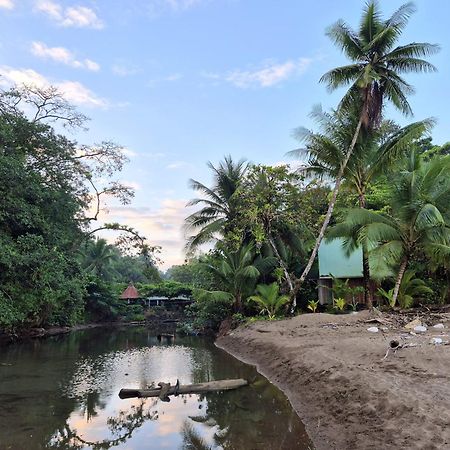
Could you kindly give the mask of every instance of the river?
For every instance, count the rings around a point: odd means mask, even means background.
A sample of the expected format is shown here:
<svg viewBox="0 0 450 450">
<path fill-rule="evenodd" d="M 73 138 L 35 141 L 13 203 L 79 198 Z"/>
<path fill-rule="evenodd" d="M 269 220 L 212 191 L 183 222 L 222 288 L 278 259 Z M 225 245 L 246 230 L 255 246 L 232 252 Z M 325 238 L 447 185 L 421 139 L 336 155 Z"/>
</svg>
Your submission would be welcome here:
<svg viewBox="0 0 450 450">
<path fill-rule="evenodd" d="M 284 394 L 251 367 L 240 362 L 215 346 L 211 340 L 198 337 L 178 337 L 158 340 L 157 336 L 145 327 L 124 327 L 120 328 L 96 328 L 48 338 L 31 340 L 0 348 L 0 449 L 28 450 L 41 449 L 103 449 L 114 448 L 131 450 L 152 449 L 232 449 L 241 450 L 264 449 L 312 449 L 303 425 Z M 119 399 L 118 393 L 121 388 L 143 388 L 161 381 L 175 383 L 177 379 L 183 384 L 230 378 L 245 378 L 251 380 L 251 385 L 234 391 L 172 397 L 170 402 L 162 402 L 158 399 Z"/>
</svg>

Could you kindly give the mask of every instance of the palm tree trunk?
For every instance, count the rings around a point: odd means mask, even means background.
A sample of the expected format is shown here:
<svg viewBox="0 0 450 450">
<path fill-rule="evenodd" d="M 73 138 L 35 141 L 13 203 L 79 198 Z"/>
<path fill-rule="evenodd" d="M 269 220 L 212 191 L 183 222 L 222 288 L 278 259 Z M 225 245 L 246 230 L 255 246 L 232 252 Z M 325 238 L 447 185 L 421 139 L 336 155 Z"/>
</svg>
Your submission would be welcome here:
<svg viewBox="0 0 450 450">
<path fill-rule="evenodd" d="M 332 195 L 325 218 L 316 241 L 308 262 L 299 280 L 300 285 L 304 282 L 311 269 L 315 259 L 320 245 L 330 221 L 335 205 L 345 169 L 352 154 L 363 123 L 363 113 L 361 113 L 360 118 L 347 153 L 338 173 Z"/>
<path fill-rule="evenodd" d="M 235 301 L 234 308 L 236 313 L 238 313 L 242 311 L 242 296 L 240 292 L 237 292 L 235 296 Z"/>
<path fill-rule="evenodd" d="M 365 303 L 369 309 L 373 309 L 373 304 L 372 293 L 370 287 L 370 275 L 369 254 L 366 241 L 362 243 L 363 272 L 364 297 Z M 359 194 L 359 207 L 365 209 L 366 205 L 366 201 L 364 193 Z"/>
<path fill-rule="evenodd" d="M 269 234 L 268 240 L 273 251 L 282 269 L 289 287 L 290 296 L 289 309 L 293 310 L 296 306 L 296 292 L 292 278 L 285 263 L 281 257 L 273 239 L 271 235 Z"/>
<path fill-rule="evenodd" d="M 370 273 L 369 258 L 367 244 L 365 241 L 362 245 L 363 269 L 363 275 L 364 295 L 364 299 L 365 303 L 369 309 L 373 309 L 373 304 L 372 293 L 370 287 Z"/>
<path fill-rule="evenodd" d="M 394 306 L 396 305 L 400 287 L 402 279 L 406 269 L 408 261 L 407 257 L 405 257 L 402 261 L 399 270 L 394 288 L 392 300 Z"/>
</svg>

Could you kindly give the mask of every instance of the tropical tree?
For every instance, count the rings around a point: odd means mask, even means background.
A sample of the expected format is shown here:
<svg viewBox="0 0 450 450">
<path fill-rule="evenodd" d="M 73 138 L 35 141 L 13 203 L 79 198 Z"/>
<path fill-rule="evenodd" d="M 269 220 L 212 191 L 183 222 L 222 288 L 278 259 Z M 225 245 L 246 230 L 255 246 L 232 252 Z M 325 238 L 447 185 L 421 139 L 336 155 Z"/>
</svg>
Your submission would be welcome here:
<svg viewBox="0 0 450 450">
<path fill-rule="evenodd" d="M 392 303 L 396 304 L 402 280 L 409 263 L 416 253 L 424 253 L 429 259 L 442 261 L 450 256 L 450 157 L 437 158 L 425 163 L 416 152 L 412 151 L 406 162 L 406 166 L 394 182 L 391 195 L 391 213 L 383 213 L 362 209 L 352 209 L 347 211 L 344 220 L 328 231 L 330 238 L 343 237 L 346 249 L 349 253 L 366 241 L 372 258 L 381 260 L 398 269 L 394 289 L 392 293 Z"/>
<path fill-rule="evenodd" d="M 232 252 L 226 249 L 221 249 L 215 262 L 207 264 L 208 268 L 219 281 L 223 290 L 211 291 L 204 291 L 203 296 L 222 299 L 228 299 L 233 302 L 234 311 L 238 312 L 242 310 L 243 301 L 253 292 L 256 282 L 261 274 L 272 271 L 276 263 L 276 259 L 268 257 L 264 258 L 260 257 L 256 258 L 254 246 L 249 244 L 241 246 L 237 251 Z"/>
<path fill-rule="evenodd" d="M 384 101 L 388 100 L 401 112 L 406 115 L 411 115 L 412 111 L 406 96 L 413 92 L 413 87 L 402 78 L 403 74 L 435 71 L 435 67 L 423 58 L 436 53 L 440 47 L 427 43 L 412 43 L 394 47 L 406 26 L 411 15 L 416 10 L 413 3 L 405 3 L 387 19 L 382 19 L 378 4 L 374 1 L 369 1 L 365 7 L 358 31 L 354 30 L 341 19 L 330 27 L 327 34 L 350 60 L 351 64 L 333 69 L 323 75 L 320 81 L 326 83 L 331 91 L 343 86 L 350 86 L 339 104 L 339 111 L 344 114 L 352 114 L 356 104 L 359 111 L 357 123 L 349 146 L 335 179 L 335 184 L 326 215 L 307 264 L 300 278 L 300 284 L 305 280 L 312 266 L 332 215 L 344 172 L 358 139 L 361 129 L 375 128 L 381 123 Z"/>
<path fill-rule="evenodd" d="M 404 274 L 399 288 L 397 300 L 401 308 L 408 308 L 412 306 L 415 299 L 423 297 L 427 295 L 433 294 L 433 290 L 429 287 L 426 284 L 423 280 L 415 277 L 416 273 L 415 270 L 407 269 Z M 394 299 L 394 288 L 387 291 L 379 287 L 378 291 L 388 302 L 393 309 L 396 305 Z"/>
<path fill-rule="evenodd" d="M 398 159 L 405 155 L 413 142 L 423 136 L 433 125 L 433 121 L 428 119 L 400 128 L 391 122 L 386 120 L 379 128 L 367 128 L 360 131 L 351 156 L 348 160 L 342 173 L 343 189 L 357 194 L 359 208 L 366 208 L 366 194 L 372 183 L 378 176 L 385 174 L 396 163 Z M 320 132 L 313 132 L 304 128 L 297 129 L 297 137 L 306 143 L 304 147 L 289 153 L 307 160 L 305 164 L 298 170 L 307 176 L 322 179 L 336 179 L 346 158 L 347 150 L 353 138 L 354 130 L 357 125 L 358 113 L 354 107 L 355 114 L 342 114 L 335 110 L 329 113 L 317 108 L 313 111 L 312 116 L 320 126 Z M 365 292 L 365 301 L 370 307 L 372 303 L 371 294 L 369 286 L 370 276 L 369 259 L 367 245 L 363 242 L 363 273 Z"/>
<path fill-rule="evenodd" d="M 226 233 L 228 224 L 233 220 L 237 213 L 236 208 L 237 199 L 235 194 L 246 171 L 247 167 L 245 160 L 233 161 L 232 156 L 226 156 L 223 161 L 216 168 L 210 161 L 207 166 L 213 171 L 214 179 L 213 186 L 210 188 L 195 180 L 190 179 L 190 185 L 192 189 L 203 194 L 203 198 L 195 198 L 188 203 L 188 207 L 201 204 L 204 205 L 200 210 L 193 213 L 185 219 L 185 228 L 187 232 L 195 232 L 195 234 L 189 237 L 187 243 L 186 247 L 188 251 L 192 251 L 202 244 L 212 241 L 219 236 L 223 237 Z"/>
<path fill-rule="evenodd" d="M 87 243 L 83 256 L 84 256 L 84 264 L 83 264 L 87 271 L 104 280 L 110 279 L 112 276 L 112 269 L 113 261 L 119 258 L 115 248 L 104 239 L 99 238 L 93 242 L 91 241 Z"/>
<path fill-rule="evenodd" d="M 253 301 L 258 304 L 261 308 L 261 312 L 268 314 L 269 320 L 273 320 L 276 316 L 279 311 L 285 304 L 289 302 L 289 296 L 285 295 L 280 295 L 278 283 L 274 282 L 273 284 L 267 285 L 260 284 L 256 286 L 257 295 L 250 296 L 249 300 Z"/>
</svg>

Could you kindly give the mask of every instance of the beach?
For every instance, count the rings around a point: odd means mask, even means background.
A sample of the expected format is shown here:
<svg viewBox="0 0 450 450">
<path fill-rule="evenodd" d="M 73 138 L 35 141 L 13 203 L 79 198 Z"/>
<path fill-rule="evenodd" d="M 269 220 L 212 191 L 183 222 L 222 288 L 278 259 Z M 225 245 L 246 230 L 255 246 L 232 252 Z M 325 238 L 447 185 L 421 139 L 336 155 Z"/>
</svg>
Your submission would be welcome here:
<svg viewBox="0 0 450 450">
<path fill-rule="evenodd" d="M 385 314 L 363 311 L 355 314 L 338 315 L 326 314 L 305 314 L 286 320 L 257 322 L 242 326 L 217 339 L 216 345 L 243 361 L 256 366 L 259 372 L 284 391 L 303 422 L 309 435 L 317 449 L 450 449 L 450 345 L 447 345 L 450 313 L 402 314 Z M 418 333 L 403 326 L 418 317 L 427 328 L 426 332 Z M 375 326 L 379 332 L 367 331 Z"/>
</svg>

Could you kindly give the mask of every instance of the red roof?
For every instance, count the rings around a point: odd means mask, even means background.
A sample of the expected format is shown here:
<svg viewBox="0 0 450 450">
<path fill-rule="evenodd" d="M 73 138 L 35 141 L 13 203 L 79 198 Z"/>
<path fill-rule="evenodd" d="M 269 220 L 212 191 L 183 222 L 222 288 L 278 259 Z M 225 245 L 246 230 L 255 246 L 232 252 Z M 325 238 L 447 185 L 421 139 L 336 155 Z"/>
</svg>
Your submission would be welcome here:
<svg viewBox="0 0 450 450">
<path fill-rule="evenodd" d="M 141 297 L 137 289 L 131 284 L 130 284 L 121 295 L 120 298 L 123 299 L 136 299 L 141 298 Z"/>
</svg>

